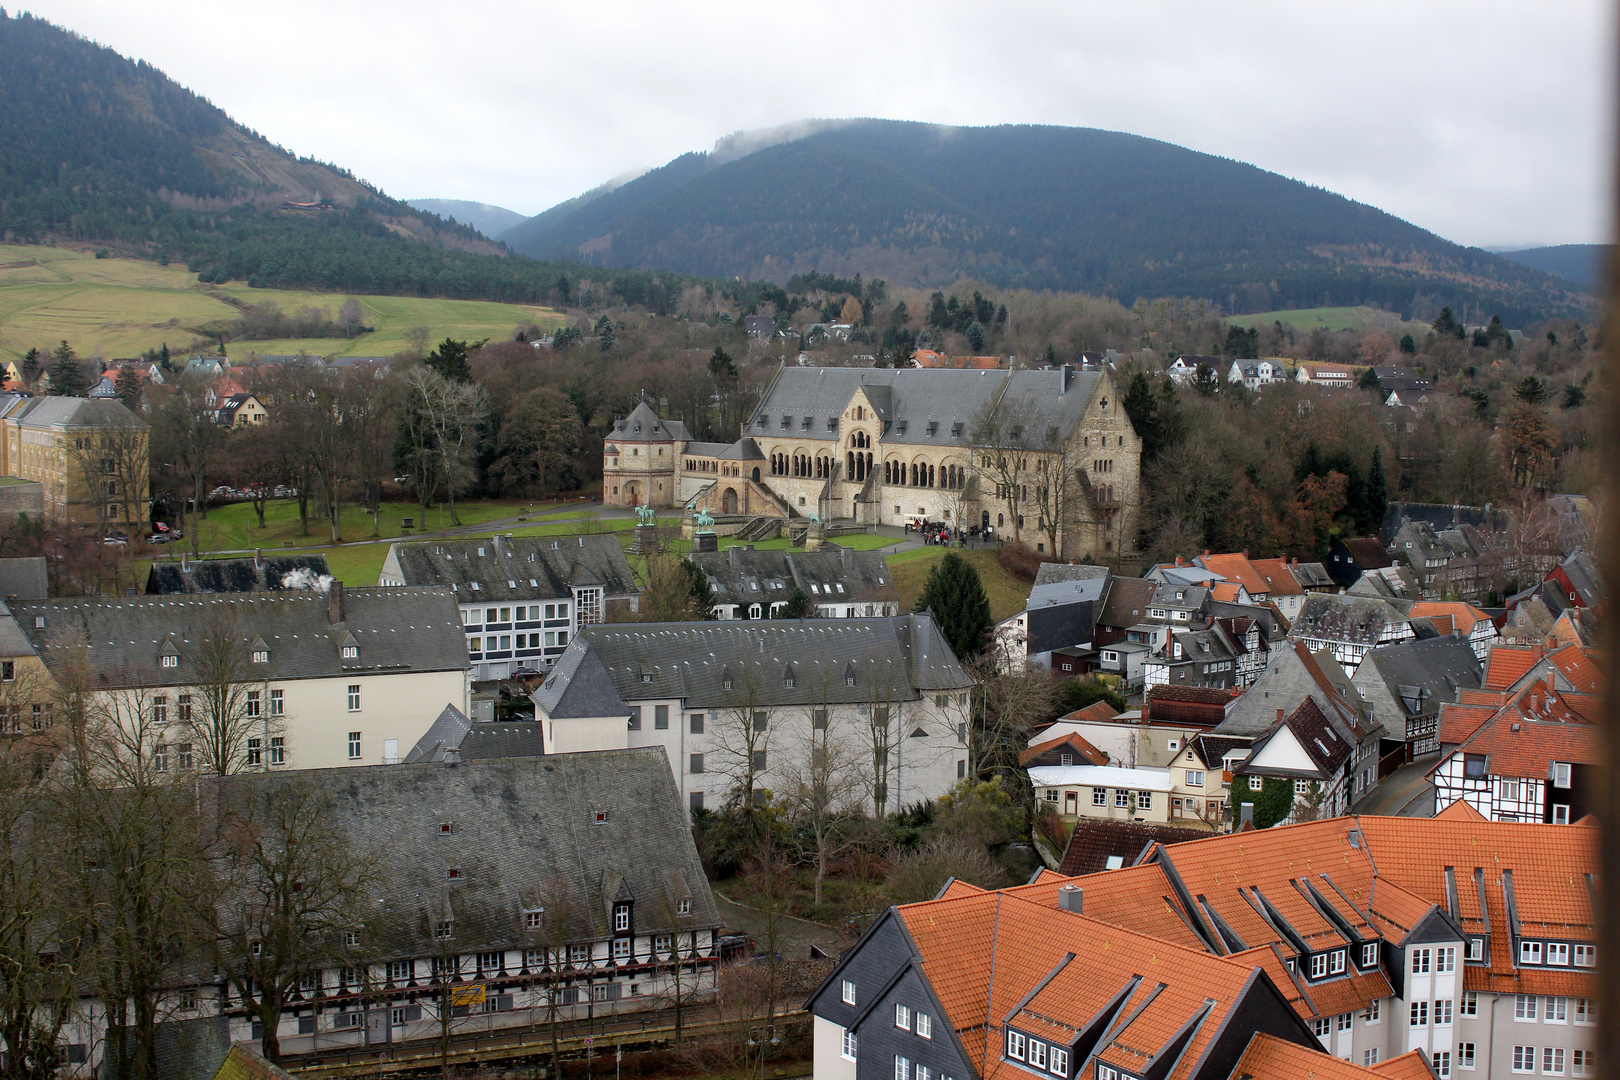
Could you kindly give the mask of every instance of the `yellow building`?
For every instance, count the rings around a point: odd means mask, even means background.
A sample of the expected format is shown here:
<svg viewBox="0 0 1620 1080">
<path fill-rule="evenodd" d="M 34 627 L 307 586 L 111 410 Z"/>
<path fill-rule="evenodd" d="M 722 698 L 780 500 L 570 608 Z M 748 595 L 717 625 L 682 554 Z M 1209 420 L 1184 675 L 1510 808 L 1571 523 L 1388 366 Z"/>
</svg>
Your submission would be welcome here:
<svg viewBox="0 0 1620 1080">
<path fill-rule="evenodd" d="M 41 483 L 45 514 L 59 521 L 68 521 L 104 532 L 133 531 L 145 520 L 149 495 L 149 426 L 115 398 L 38 397 L 0 396 L 0 422 L 5 436 L 0 441 L 0 473 Z"/>
<path fill-rule="evenodd" d="M 610 432 L 604 447 L 604 503 L 694 507 L 725 517 L 763 516 L 892 525 L 925 520 L 959 529 L 992 528 L 999 537 L 1023 540 L 1039 552 L 1111 562 L 1135 557 L 1141 443 L 1122 407 L 1122 393 L 1108 371 L 1062 367 L 1035 371 L 786 367 L 780 371 L 734 444 L 693 442 L 682 423 L 658 417 L 644 402 Z"/>
</svg>

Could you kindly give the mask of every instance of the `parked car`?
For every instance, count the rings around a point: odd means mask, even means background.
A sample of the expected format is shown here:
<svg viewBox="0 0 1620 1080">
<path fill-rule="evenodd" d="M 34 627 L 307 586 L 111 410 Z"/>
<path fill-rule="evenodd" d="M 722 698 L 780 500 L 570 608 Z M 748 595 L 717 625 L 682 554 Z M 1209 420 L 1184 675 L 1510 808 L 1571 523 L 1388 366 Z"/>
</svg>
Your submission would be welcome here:
<svg viewBox="0 0 1620 1080">
<path fill-rule="evenodd" d="M 730 933 L 719 937 L 717 943 L 718 950 L 722 961 L 743 957 L 751 954 L 754 948 L 754 943 L 751 937 L 745 933 Z"/>
<path fill-rule="evenodd" d="M 102 542 L 106 546 L 126 546 L 128 542 L 128 534 L 118 533 L 104 535 Z"/>
<path fill-rule="evenodd" d="M 512 678 L 519 679 L 523 679 L 536 678 L 540 677 L 540 673 L 535 669 L 527 667 L 520 667 L 512 672 Z"/>
<path fill-rule="evenodd" d="M 161 532 L 153 534 L 146 539 L 146 543 L 154 545 L 174 542 L 180 538 L 178 534 L 171 532 Z"/>
</svg>

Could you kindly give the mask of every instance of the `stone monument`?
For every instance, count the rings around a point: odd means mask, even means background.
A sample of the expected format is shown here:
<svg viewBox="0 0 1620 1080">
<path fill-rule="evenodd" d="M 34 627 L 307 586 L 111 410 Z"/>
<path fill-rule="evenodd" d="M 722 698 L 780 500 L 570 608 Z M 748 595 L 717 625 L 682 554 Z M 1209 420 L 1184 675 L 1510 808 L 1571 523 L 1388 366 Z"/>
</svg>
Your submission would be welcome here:
<svg viewBox="0 0 1620 1080">
<path fill-rule="evenodd" d="M 649 554 L 658 551 L 656 517 L 654 509 L 647 503 L 635 508 L 637 523 L 634 530 L 632 553 Z"/>
<path fill-rule="evenodd" d="M 718 539 L 714 529 L 714 519 L 706 509 L 696 509 L 693 516 L 693 553 L 711 553 L 718 551 Z"/>
</svg>

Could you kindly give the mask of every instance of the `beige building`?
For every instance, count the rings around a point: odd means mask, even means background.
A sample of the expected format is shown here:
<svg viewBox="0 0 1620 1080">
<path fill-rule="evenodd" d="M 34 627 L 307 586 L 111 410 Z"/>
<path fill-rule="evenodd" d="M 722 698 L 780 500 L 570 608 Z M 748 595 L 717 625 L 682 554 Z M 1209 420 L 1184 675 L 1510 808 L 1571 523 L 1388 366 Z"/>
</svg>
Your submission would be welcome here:
<svg viewBox="0 0 1620 1080">
<path fill-rule="evenodd" d="M 5 431 L 0 443 L 0 473 L 42 484 L 45 515 L 60 521 L 69 521 L 104 532 L 135 531 L 146 520 L 149 497 L 149 426 L 115 398 L 31 397 L 0 395 L 0 423 Z"/>
<path fill-rule="evenodd" d="M 811 518 L 894 525 L 920 519 L 960 527 L 991 527 L 1002 537 L 1023 539 L 1039 551 L 1109 560 L 1134 555 L 1141 444 L 1122 407 L 1120 389 L 1107 371 L 1080 371 L 1067 367 L 1028 371 L 830 368 L 783 368 L 735 443 L 694 442 L 681 422 L 661 419 L 645 403 L 616 424 L 604 446 L 604 501 L 610 504 L 699 507 L 721 517 Z"/>
<path fill-rule="evenodd" d="M 163 769 L 209 771 L 237 772 L 324 768 L 399 763 L 447 706 L 468 711 L 468 660 L 459 614 L 451 590 L 406 587 L 347 589 L 335 582 L 328 593 L 313 590 L 24 601 L 12 603 L 10 613 L 20 631 L 3 658 L 17 676 L 42 661 L 48 677 L 30 687 L 29 701 L 15 701 L 26 720 L 36 704 L 48 707 L 87 679 L 99 714 L 142 742 Z M 215 729 L 226 732 L 209 747 L 208 700 L 226 701 Z"/>
</svg>

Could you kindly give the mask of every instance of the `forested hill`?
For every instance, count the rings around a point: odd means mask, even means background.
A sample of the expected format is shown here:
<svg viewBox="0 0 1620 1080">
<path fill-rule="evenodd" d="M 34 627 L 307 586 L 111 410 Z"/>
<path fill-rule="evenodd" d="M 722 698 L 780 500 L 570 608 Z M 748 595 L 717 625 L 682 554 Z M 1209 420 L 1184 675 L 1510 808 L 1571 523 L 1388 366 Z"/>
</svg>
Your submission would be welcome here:
<svg viewBox="0 0 1620 1080">
<path fill-rule="evenodd" d="M 1570 244 L 1556 246 L 1500 252 L 1506 259 L 1554 274 L 1595 290 L 1602 286 L 1608 260 L 1611 256 L 1611 244 Z"/>
<path fill-rule="evenodd" d="M 785 279 L 806 270 L 885 277 L 893 284 L 934 286 L 968 275 L 1004 287 L 1033 287 L 1107 294 L 1123 300 L 1170 295 L 1208 298 L 1236 313 L 1328 305 L 1375 304 L 1427 319 L 1445 304 L 1473 319 L 1497 312 L 1513 326 L 1551 315 L 1585 314 L 1592 298 L 1576 284 L 1485 252 L 1456 245 L 1373 207 L 1248 165 L 1124 133 L 1044 126 L 954 127 L 861 119 L 743 156 L 689 154 L 608 192 L 569 201 L 501 235 L 513 249 L 536 257 L 582 259 L 601 265 L 668 268 L 706 276 Z"/>
<path fill-rule="evenodd" d="M 144 62 L 133 61 L 29 14 L 10 16 L 0 8 L 0 237 L 10 242 L 77 241 L 189 264 L 205 281 L 246 280 L 256 285 L 542 303 L 564 302 L 581 271 L 512 256 L 476 231 L 389 197 L 338 167 L 297 156 L 270 142 Z M 585 270 L 633 303 L 655 303 L 659 294 L 683 287 L 681 276 Z"/>
</svg>

